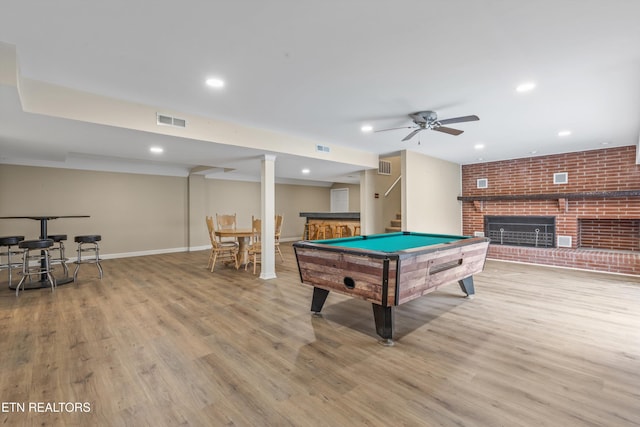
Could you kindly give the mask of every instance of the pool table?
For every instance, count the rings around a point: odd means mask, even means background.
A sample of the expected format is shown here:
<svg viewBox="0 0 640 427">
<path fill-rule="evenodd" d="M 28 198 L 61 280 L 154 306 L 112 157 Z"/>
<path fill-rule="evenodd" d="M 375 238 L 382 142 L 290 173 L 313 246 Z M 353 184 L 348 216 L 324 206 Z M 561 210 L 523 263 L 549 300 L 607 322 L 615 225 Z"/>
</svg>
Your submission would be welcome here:
<svg viewBox="0 0 640 427">
<path fill-rule="evenodd" d="M 330 291 L 372 302 L 376 331 L 386 345 L 393 345 L 394 315 L 393 308 L 435 290 L 441 286 L 457 281 L 465 294 L 470 298 L 474 293 L 473 275 L 483 270 L 489 243 L 489 238 L 407 232 L 399 232 L 373 235 L 310 241 L 300 241 L 293 244 L 302 283 L 314 286 L 311 309 L 315 313 L 320 313 Z"/>
</svg>

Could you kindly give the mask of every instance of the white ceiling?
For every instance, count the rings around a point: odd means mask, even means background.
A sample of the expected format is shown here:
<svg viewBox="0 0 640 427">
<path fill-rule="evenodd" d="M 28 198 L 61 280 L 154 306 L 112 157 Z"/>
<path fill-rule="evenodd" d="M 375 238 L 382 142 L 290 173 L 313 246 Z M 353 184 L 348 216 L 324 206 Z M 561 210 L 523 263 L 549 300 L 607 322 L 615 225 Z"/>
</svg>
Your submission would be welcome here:
<svg viewBox="0 0 640 427">
<path fill-rule="evenodd" d="M 128 101 L 273 131 L 383 155 L 405 149 L 462 164 L 591 149 L 638 144 L 640 128 L 640 0 L 459 0 L 455 1 L 363 0 L 308 2 L 292 0 L 252 1 L 149 1 L 111 0 L 106 2 L 3 0 L 0 4 L 0 42 L 15 45 L 22 77 Z M 2 86 L 0 90 L 0 163 L 40 164 L 101 169 L 118 168 L 149 173 L 160 170 L 180 175 L 197 164 L 233 168 L 236 179 L 258 178 L 260 151 L 26 113 L 21 110 L 17 88 Z M 276 174 L 280 180 L 357 181 L 358 166 L 278 153 Z M 476 113 L 481 121 L 450 125 L 466 132 L 458 137 L 426 130 L 405 143 L 400 140 L 411 131 L 404 129 L 364 135 L 359 128 L 366 123 L 377 129 L 412 125 L 407 113 L 435 109 L 441 119 Z M 217 91 L 205 86 L 206 77 L 223 77 L 227 86 Z M 514 91 L 524 81 L 536 81 L 537 89 L 525 94 Z M 163 145 L 166 153 L 155 157 L 147 152 L 150 144 Z M 313 170 L 307 178 L 299 173 L 303 166 Z M 559 138 L 559 130 L 572 130 L 570 137 Z"/>
</svg>

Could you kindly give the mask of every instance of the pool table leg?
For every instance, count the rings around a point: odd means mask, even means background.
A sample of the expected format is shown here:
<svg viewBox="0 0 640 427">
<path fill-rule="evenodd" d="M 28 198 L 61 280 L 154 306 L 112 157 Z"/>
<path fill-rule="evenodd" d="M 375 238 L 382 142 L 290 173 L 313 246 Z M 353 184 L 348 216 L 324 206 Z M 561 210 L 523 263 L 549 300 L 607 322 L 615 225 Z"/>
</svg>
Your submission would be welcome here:
<svg viewBox="0 0 640 427">
<path fill-rule="evenodd" d="M 376 329 L 377 334 L 382 338 L 385 345 L 393 345 L 393 321 L 394 313 L 392 307 L 384 307 L 378 304 L 372 303 L 373 310 Z"/>
<path fill-rule="evenodd" d="M 311 311 L 315 313 L 320 313 L 326 300 L 328 295 L 329 295 L 329 291 L 321 288 L 314 287 L 311 307 Z"/>
<path fill-rule="evenodd" d="M 463 279 L 459 281 L 459 284 L 462 291 L 466 293 L 467 297 L 472 297 L 475 293 L 473 280 L 473 276 L 469 276 L 469 277 Z"/>
</svg>

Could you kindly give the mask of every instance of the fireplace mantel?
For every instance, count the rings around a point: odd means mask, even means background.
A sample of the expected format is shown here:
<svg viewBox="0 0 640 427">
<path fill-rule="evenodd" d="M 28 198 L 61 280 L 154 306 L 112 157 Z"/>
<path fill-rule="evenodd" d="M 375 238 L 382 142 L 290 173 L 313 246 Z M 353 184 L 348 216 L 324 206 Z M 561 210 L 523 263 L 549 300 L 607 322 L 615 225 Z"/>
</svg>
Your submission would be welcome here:
<svg viewBox="0 0 640 427">
<path fill-rule="evenodd" d="M 572 199 L 589 198 L 587 199 L 631 197 L 640 197 L 640 189 L 636 190 L 607 191 L 587 192 L 565 193 L 535 194 L 498 195 L 457 196 L 457 199 L 464 202 L 483 201 L 498 201 L 502 200 L 506 201 L 513 200 L 549 200 Z"/>
</svg>

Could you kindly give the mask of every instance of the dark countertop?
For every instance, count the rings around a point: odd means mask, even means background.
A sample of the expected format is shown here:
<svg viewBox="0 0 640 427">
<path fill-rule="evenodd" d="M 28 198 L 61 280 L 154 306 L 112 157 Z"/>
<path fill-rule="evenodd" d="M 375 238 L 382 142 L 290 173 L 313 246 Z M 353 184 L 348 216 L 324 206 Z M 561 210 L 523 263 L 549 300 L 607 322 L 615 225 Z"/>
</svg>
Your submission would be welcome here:
<svg viewBox="0 0 640 427">
<path fill-rule="evenodd" d="M 360 220 L 360 212 L 300 212 L 298 216 L 305 217 L 308 219 L 345 219 Z"/>
</svg>

